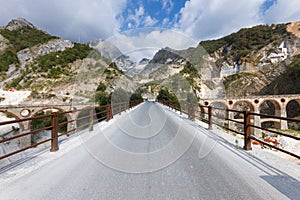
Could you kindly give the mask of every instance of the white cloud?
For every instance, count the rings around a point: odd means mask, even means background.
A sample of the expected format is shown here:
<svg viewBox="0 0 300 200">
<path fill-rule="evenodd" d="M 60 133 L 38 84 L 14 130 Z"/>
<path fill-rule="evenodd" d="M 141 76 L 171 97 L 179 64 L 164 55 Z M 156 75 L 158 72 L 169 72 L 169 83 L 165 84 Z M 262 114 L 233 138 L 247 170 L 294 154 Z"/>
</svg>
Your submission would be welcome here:
<svg viewBox="0 0 300 200">
<path fill-rule="evenodd" d="M 226 35 L 243 27 L 251 26 L 262 22 L 259 14 L 261 6 L 265 0 L 222 0 L 191 0 L 186 2 L 185 6 L 181 9 L 180 14 L 179 26 L 181 30 L 194 37 L 200 39 L 205 39 L 218 37 Z"/>
<path fill-rule="evenodd" d="M 162 8 L 168 11 L 166 12 L 169 13 L 172 11 L 174 4 L 172 0 L 162 0 Z"/>
<path fill-rule="evenodd" d="M 170 22 L 169 18 L 165 18 L 164 20 L 163 18 L 162 25 L 164 27 L 168 26 L 169 22 Z"/>
<path fill-rule="evenodd" d="M 113 37 L 106 40 L 111 43 L 120 49 L 122 53 L 131 56 L 132 60 L 138 61 L 145 57 L 152 58 L 156 52 L 160 49 L 164 47 L 169 47 L 173 49 L 185 49 L 192 46 L 197 46 L 198 42 L 187 36 L 182 33 L 172 30 L 163 29 L 159 30 L 155 29 L 144 29 L 139 29 L 129 32 L 121 34 L 118 34 Z"/>
<path fill-rule="evenodd" d="M 131 27 L 135 27 L 135 28 L 139 26 L 141 23 L 144 17 L 144 7 L 142 5 L 137 9 L 135 9 L 134 13 L 128 15 L 127 20 L 128 21 L 130 21 L 131 25 Z"/>
<path fill-rule="evenodd" d="M 157 20 L 156 19 L 151 17 L 152 16 L 146 16 L 145 21 L 144 19 L 144 24 L 147 26 L 153 26 L 159 21 Z"/>
<path fill-rule="evenodd" d="M 134 28 L 138 28 L 141 26 L 151 27 L 157 24 L 158 20 L 145 13 L 145 9 L 144 8 L 141 4 L 137 10 L 136 8 L 132 14 L 132 11 L 128 12 L 130 13 L 127 18 L 126 21 L 130 23 L 127 24 L 127 26 L 129 29 Z"/>
<path fill-rule="evenodd" d="M 142 6 L 140 6 L 139 9 L 136 9 L 136 16 L 143 16 L 144 14 L 144 7 Z"/>
<path fill-rule="evenodd" d="M 263 16 L 265 21 L 270 24 L 271 23 L 280 23 L 291 22 L 300 20 L 300 1 L 298 0 L 288 0 L 290 1 L 282 0 L 277 0 L 277 3 L 276 3 L 265 12 L 264 16 Z"/>
<path fill-rule="evenodd" d="M 100 0 L 97 1 L 93 0 L 54 0 L 50 1 L 46 0 L 9 0 L 11 1 L 4 0 L 0 0 L 0 11 L 1 15 L 0 22 L 1 25 L 6 25 L 12 18 L 23 17 L 30 21 L 39 28 L 56 35 L 77 41 L 80 36 L 82 41 L 88 41 L 98 37 L 106 38 L 118 32 L 121 25 L 118 17 L 122 12 L 126 5 L 126 0 L 116 0 L 112 1 Z"/>
</svg>

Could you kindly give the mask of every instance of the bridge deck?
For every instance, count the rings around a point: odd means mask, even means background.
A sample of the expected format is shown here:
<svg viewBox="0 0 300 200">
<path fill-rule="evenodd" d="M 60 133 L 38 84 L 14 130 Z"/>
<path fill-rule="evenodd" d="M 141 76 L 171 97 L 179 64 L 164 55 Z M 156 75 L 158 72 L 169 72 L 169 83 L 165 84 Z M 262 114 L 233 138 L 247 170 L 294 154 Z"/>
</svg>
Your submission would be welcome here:
<svg viewBox="0 0 300 200">
<path fill-rule="evenodd" d="M 11 171 L 0 174 L 0 193 L 1 199 L 129 199 L 277 199 L 295 199 L 300 197 L 300 178 L 282 171 L 277 167 L 272 166 L 252 155 L 236 148 L 198 124 L 188 121 L 184 116 L 180 116 L 156 103 L 146 102 L 131 111 L 116 117 L 115 119 L 94 128 L 93 132 L 81 134 L 76 139 L 79 144 L 76 149 L 70 147 L 64 154 L 62 149 L 67 149 L 68 142 L 61 145 L 61 151 L 54 153 L 45 153 Z M 293 165 L 294 172 L 300 172 L 299 166 Z M 44 160 L 50 157 L 55 157 L 50 163 Z"/>
</svg>

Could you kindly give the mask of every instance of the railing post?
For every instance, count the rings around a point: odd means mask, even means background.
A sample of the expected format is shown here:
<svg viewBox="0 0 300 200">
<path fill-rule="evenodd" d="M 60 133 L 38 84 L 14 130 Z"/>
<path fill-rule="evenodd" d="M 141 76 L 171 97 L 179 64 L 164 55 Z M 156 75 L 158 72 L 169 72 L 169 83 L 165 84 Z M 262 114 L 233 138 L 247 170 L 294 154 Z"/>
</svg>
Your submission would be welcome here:
<svg viewBox="0 0 300 200">
<path fill-rule="evenodd" d="M 106 105 L 106 121 L 110 121 L 108 120 L 112 119 L 112 109 L 110 104 Z"/>
<path fill-rule="evenodd" d="M 209 125 L 208 130 L 212 130 L 212 107 L 210 106 L 208 106 L 208 119 Z"/>
<path fill-rule="evenodd" d="M 251 131 L 250 126 L 251 120 L 250 116 L 249 111 L 244 111 L 244 150 L 252 150 L 251 143 Z"/>
<path fill-rule="evenodd" d="M 205 117 L 205 111 L 203 107 L 199 104 L 200 113 L 200 117 L 202 121 Z"/>
<path fill-rule="evenodd" d="M 58 113 L 56 112 L 54 112 L 52 118 L 52 122 L 51 139 L 52 139 L 51 142 L 51 148 L 50 150 L 51 152 L 55 152 L 59 150 L 58 143 Z"/>
<path fill-rule="evenodd" d="M 93 109 L 90 109 L 89 116 L 90 114 L 90 119 L 89 130 L 90 132 L 93 131 L 93 126 L 94 122 L 93 118 L 94 120 L 94 114 Z"/>
</svg>

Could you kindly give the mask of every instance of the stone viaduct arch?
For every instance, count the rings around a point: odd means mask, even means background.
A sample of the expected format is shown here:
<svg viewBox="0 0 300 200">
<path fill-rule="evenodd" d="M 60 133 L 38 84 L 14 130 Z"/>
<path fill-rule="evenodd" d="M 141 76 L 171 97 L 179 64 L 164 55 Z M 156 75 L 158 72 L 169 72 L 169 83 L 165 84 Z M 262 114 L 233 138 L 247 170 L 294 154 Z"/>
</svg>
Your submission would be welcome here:
<svg viewBox="0 0 300 200">
<path fill-rule="evenodd" d="M 267 96 L 263 96 L 249 97 L 241 98 L 219 99 L 201 99 L 199 103 L 202 105 L 208 106 L 212 106 L 214 102 L 225 102 L 226 105 L 228 109 L 230 109 L 234 110 L 236 106 L 240 103 L 244 103 L 248 105 L 249 105 L 250 109 L 251 112 L 260 114 L 261 112 L 261 107 L 264 103 L 268 101 L 272 103 L 274 105 L 275 109 L 275 116 L 287 118 L 287 106 L 289 102 L 296 100 L 298 103 L 300 107 L 300 95 L 271 95 Z M 262 118 L 259 116 L 254 116 L 252 120 L 252 123 L 256 126 L 257 126 L 261 127 L 262 123 L 268 122 L 272 122 L 276 123 L 277 128 L 284 130 L 288 129 L 288 125 L 287 121 L 283 120 L 277 120 L 265 118 L 260 119 Z M 228 115 L 230 119 L 234 119 L 234 115 L 229 112 Z M 254 134 L 260 134 L 261 130 L 255 129 Z M 233 124 L 229 122 L 229 127 Z"/>
<path fill-rule="evenodd" d="M 52 107 L 48 107 L 42 108 L 36 111 L 33 111 L 31 116 L 33 117 L 34 116 L 38 113 L 43 111 L 52 110 L 58 110 L 60 112 L 66 112 L 68 111 L 63 109 L 63 108 L 51 106 Z M 67 117 L 68 122 L 72 121 L 73 118 L 71 114 L 69 113 L 65 113 L 67 114 L 63 114 Z M 27 129 L 29 130 L 30 129 L 32 120 L 30 120 L 29 122 L 28 120 L 28 125 Z M 69 129 L 69 128 L 68 126 L 68 131 Z M 69 126 L 69 124 L 67 125 Z"/>
<path fill-rule="evenodd" d="M 12 112 L 10 112 L 6 110 L 0 110 L 0 113 L 5 113 L 3 114 L 9 115 L 13 117 L 17 120 L 20 120 L 21 118 Z M 21 130 L 24 130 L 25 126 L 24 128 L 24 123 L 22 122 L 17 123 L 19 124 Z"/>
</svg>

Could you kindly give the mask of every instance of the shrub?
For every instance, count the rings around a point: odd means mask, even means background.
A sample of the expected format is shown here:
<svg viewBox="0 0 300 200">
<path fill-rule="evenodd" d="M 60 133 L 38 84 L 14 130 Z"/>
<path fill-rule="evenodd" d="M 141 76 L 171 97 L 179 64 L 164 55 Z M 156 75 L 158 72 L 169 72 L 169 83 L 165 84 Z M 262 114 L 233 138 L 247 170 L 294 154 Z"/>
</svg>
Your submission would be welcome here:
<svg viewBox="0 0 300 200">
<path fill-rule="evenodd" d="M 166 101 L 167 101 L 173 104 L 177 107 L 180 108 L 180 104 L 177 97 L 173 94 L 171 93 L 166 89 L 162 89 L 159 91 L 159 95 L 157 96 L 157 100 Z"/>
<path fill-rule="evenodd" d="M 5 29 L 0 30 L 0 34 L 4 37 L 9 40 L 10 43 L 13 47 L 16 53 L 17 52 L 26 48 L 32 47 L 39 44 L 45 43 L 52 39 L 56 39 L 59 37 L 52 36 L 40 30 L 26 26 L 12 31 Z"/>
<path fill-rule="evenodd" d="M 9 65 L 14 64 L 19 64 L 19 62 L 16 54 L 11 50 L 8 50 L 6 51 L 2 54 L 0 54 L 0 72 L 5 72 L 9 69 Z"/>
</svg>

